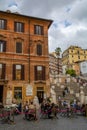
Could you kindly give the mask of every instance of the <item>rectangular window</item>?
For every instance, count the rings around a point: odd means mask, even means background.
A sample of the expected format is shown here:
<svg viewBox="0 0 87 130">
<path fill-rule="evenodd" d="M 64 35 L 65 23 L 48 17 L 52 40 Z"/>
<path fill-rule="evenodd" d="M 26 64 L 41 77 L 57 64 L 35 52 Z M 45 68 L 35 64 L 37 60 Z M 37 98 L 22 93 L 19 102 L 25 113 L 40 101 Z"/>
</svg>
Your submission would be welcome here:
<svg viewBox="0 0 87 130">
<path fill-rule="evenodd" d="M 14 63 L 13 68 L 13 80 L 24 80 L 24 65 L 15 65 Z"/>
<path fill-rule="evenodd" d="M 7 27 L 7 20 L 1 19 L 0 20 L 0 29 L 6 29 Z"/>
<path fill-rule="evenodd" d="M 4 64 L 0 64 L 0 79 L 5 79 L 5 77 L 6 65 Z"/>
<path fill-rule="evenodd" d="M 43 26 L 38 25 L 34 25 L 34 34 L 41 35 L 43 35 Z"/>
<path fill-rule="evenodd" d="M 22 43 L 18 42 L 16 44 L 16 53 L 22 53 Z"/>
<path fill-rule="evenodd" d="M 19 80 L 21 79 L 21 65 L 16 65 L 16 79 Z"/>
<path fill-rule="evenodd" d="M 0 39 L 0 52 L 6 52 L 6 42 L 5 41 L 1 41 Z"/>
<path fill-rule="evenodd" d="M 45 80 L 45 67 L 43 66 L 35 66 L 35 80 Z"/>
<path fill-rule="evenodd" d="M 42 45 L 38 44 L 37 47 L 37 55 L 42 55 Z"/>
<path fill-rule="evenodd" d="M 78 59 L 80 59 L 80 56 L 78 56 Z"/>
<path fill-rule="evenodd" d="M 17 32 L 24 32 L 24 23 L 19 22 L 15 22 L 14 25 L 14 31 Z"/>
</svg>

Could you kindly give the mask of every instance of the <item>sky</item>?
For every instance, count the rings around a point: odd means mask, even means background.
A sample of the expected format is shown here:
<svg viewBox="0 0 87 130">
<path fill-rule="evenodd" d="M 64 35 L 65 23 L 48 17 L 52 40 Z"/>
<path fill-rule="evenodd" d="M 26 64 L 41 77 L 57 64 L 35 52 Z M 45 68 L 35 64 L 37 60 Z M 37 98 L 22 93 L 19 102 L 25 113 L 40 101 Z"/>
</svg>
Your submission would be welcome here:
<svg viewBox="0 0 87 130">
<path fill-rule="evenodd" d="M 13 12 L 19 12 L 20 14 L 37 17 L 42 18 L 49 19 L 53 20 L 53 22 L 49 29 L 48 33 L 49 35 L 48 41 L 49 45 L 49 52 L 54 52 L 57 47 L 60 47 L 63 53 L 69 46 L 73 45 L 78 46 L 83 48 L 81 49 L 87 49 L 87 0 L 0 0 L 0 10 L 4 11 L 9 10 L 10 10 Z"/>
</svg>

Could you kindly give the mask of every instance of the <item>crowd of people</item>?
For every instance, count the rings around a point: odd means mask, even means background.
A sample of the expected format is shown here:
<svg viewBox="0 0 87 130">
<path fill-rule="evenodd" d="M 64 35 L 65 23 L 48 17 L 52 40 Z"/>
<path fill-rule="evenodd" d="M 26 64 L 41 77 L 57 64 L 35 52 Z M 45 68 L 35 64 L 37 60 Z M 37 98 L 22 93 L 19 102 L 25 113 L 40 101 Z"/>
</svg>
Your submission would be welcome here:
<svg viewBox="0 0 87 130">
<path fill-rule="evenodd" d="M 58 120 L 58 113 L 62 113 L 64 115 L 66 114 L 67 117 L 69 117 L 69 114 L 77 114 L 78 111 L 81 112 L 82 115 L 87 117 L 87 104 L 80 104 L 80 102 L 75 101 L 74 103 L 74 101 L 71 103 L 67 102 L 69 101 L 64 101 L 58 100 L 58 102 L 56 104 L 52 102 L 51 98 L 44 99 L 42 103 L 40 105 L 38 99 L 37 100 L 36 96 L 34 100 L 26 101 L 22 106 L 22 103 L 20 103 L 16 106 L 15 113 L 16 114 L 22 114 L 26 115 L 24 117 L 24 119 L 29 120 L 37 120 L 41 118 L 46 118 L 50 119 L 57 118 Z M 3 109 L 2 104 L 0 104 L 0 109 Z"/>
<path fill-rule="evenodd" d="M 59 101 L 59 105 L 60 111 L 64 116 L 65 113 L 68 117 L 70 112 L 70 114 L 77 114 L 78 115 L 79 114 L 87 117 L 87 104 L 82 104 L 78 101 L 74 101 L 70 103 L 71 102 L 65 101 Z M 63 111 L 64 110 L 66 111 Z"/>
</svg>

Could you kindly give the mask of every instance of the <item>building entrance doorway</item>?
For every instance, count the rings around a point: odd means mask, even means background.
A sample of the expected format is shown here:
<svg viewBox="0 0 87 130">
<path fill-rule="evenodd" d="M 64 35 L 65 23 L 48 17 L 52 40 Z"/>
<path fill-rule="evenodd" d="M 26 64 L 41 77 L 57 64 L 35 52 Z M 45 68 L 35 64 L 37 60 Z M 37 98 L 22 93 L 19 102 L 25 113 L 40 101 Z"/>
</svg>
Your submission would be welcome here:
<svg viewBox="0 0 87 130">
<path fill-rule="evenodd" d="M 37 96 L 40 104 L 41 102 L 42 104 L 44 97 L 44 91 L 43 87 L 37 87 Z"/>
<path fill-rule="evenodd" d="M 22 87 L 14 87 L 14 98 L 18 101 L 16 102 L 21 102 L 22 100 Z"/>
<path fill-rule="evenodd" d="M 0 102 L 3 103 L 3 85 L 0 85 Z"/>
</svg>

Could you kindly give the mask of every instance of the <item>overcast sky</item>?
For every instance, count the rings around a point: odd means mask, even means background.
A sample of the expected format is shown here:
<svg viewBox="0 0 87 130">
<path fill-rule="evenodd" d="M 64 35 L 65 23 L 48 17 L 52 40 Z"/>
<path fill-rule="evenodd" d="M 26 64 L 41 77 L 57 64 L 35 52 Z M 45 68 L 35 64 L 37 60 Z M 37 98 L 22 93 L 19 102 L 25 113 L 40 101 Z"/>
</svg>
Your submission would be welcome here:
<svg viewBox="0 0 87 130">
<path fill-rule="evenodd" d="M 51 26 L 49 30 L 49 52 L 51 52 L 55 51 L 56 48 L 59 47 L 62 49 L 62 52 L 66 49 L 71 45 L 76 45 L 82 47 L 83 49 L 87 49 L 87 0 L 0 0 L 0 10 L 5 11 L 8 9 L 14 12 L 18 11 L 19 13 L 30 16 L 38 17 L 47 19 L 51 19 L 54 21 Z"/>
</svg>

